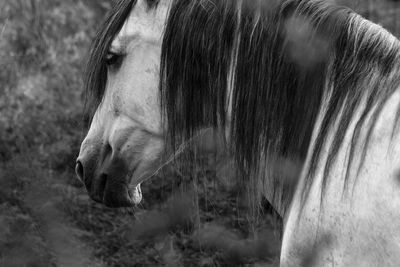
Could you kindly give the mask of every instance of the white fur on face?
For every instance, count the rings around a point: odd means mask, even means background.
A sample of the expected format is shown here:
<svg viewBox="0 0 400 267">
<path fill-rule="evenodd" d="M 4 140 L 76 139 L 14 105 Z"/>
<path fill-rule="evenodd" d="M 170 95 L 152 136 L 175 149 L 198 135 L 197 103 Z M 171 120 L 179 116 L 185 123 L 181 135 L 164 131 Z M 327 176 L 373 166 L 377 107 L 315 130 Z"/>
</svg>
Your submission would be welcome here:
<svg viewBox="0 0 400 267">
<path fill-rule="evenodd" d="M 123 56 L 119 66 L 110 66 L 108 70 L 106 87 L 104 97 L 95 114 L 89 131 L 81 147 L 80 158 L 99 156 L 97 151 L 109 144 L 111 148 L 111 160 L 115 158 L 123 161 L 127 167 L 125 175 L 130 182 L 131 192 L 135 202 L 140 201 L 141 197 L 139 186 L 142 181 L 152 175 L 158 165 L 157 161 L 164 147 L 163 132 L 162 128 L 158 85 L 159 81 L 159 70 L 162 36 L 163 30 L 170 1 L 161 0 L 157 9 L 149 9 L 144 0 L 138 0 L 121 30 L 112 43 L 110 51 Z M 98 169 L 102 168 L 99 163 Z"/>
</svg>

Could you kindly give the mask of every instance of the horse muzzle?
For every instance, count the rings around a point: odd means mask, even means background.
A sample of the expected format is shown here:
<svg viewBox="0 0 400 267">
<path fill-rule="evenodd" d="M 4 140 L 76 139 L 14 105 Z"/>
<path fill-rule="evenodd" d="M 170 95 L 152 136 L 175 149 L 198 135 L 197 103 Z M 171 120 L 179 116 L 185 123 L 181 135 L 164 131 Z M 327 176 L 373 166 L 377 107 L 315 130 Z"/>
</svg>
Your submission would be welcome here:
<svg viewBox="0 0 400 267">
<path fill-rule="evenodd" d="M 82 182 L 84 184 L 89 195 L 94 201 L 101 203 L 109 207 L 129 207 L 138 204 L 141 200 L 142 196 L 140 188 L 140 183 L 134 186 L 130 186 L 130 179 L 140 163 L 139 161 L 133 168 L 129 167 L 125 160 L 110 151 L 98 151 L 93 146 L 82 150 L 76 162 L 75 170 L 78 177 Z"/>
</svg>

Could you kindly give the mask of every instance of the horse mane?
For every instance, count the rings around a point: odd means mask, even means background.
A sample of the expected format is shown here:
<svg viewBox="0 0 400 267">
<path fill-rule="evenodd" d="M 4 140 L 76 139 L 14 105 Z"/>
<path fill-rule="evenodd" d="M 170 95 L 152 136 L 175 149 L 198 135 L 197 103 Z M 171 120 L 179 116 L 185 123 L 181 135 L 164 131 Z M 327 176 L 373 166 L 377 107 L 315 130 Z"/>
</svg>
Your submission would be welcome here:
<svg viewBox="0 0 400 267">
<path fill-rule="evenodd" d="M 364 19 L 347 8 L 335 5 L 323 0 L 298 0 L 268 1 L 244 0 L 240 1 L 224 0 L 173 0 L 163 38 L 160 72 L 160 87 L 163 115 L 168 125 L 168 141 L 173 148 L 190 139 L 203 127 L 208 126 L 221 129 L 229 128 L 230 146 L 244 181 L 248 186 L 255 207 L 259 202 L 265 183 L 284 184 L 284 177 L 274 170 L 276 162 L 281 158 L 304 162 L 309 150 L 315 124 L 323 104 L 325 111 L 315 141 L 303 195 L 306 196 L 312 183 L 326 138 L 335 125 L 336 129 L 324 169 L 323 188 L 326 184 L 333 163 L 356 111 L 361 107 L 362 113 L 357 120 L 352 139 L 353 144 L 360 142 L 367 145 L 376 121 L 387 99 L 393 94 L 400 84 L 399 58 L 400 46 L 397 40 L 382 28 Z M 291 200 L 284 197 L 293 192 L 274 192 L 276 203 L 281 203 L 284 211 Z M 348 158 L 346 181 L 354 156 L 353 145 Z M 362 127 L 368 127 L 369 132 L 366 138 L 361 140 L 360 133 Z M 231 118 L 225 117 L 231 106 L 232 110 Z M 361 104 L 361 99 L 366 99 L 366 104 Z M 294 188 L 283 187 L 290 191 Z"/>
</svg>

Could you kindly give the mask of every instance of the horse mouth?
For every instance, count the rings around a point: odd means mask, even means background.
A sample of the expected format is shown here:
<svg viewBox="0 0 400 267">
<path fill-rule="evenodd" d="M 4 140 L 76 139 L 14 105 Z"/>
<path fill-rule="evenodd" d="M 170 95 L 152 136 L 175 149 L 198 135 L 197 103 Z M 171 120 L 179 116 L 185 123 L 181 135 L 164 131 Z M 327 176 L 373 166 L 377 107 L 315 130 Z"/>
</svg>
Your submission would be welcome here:
<svg viewBox="0 0 400 267">
<path fill-rule="evenodd" d="M 98 179 L 93 191 L 89 193 L 90 197 L 95 201 L 104 205 L 111 208 L 127 207 L 131 207 L 139 204 L 142 199 L 142 195 L 141 190 L 140 183 L 133 185 L 129 185 L 129 179 L 127 176 L 123 181 L 116 179 L 112 179 L 105 174 L 102 174 Z M 134 171 L 131 172 L 134 173 Z"/>
</svg>

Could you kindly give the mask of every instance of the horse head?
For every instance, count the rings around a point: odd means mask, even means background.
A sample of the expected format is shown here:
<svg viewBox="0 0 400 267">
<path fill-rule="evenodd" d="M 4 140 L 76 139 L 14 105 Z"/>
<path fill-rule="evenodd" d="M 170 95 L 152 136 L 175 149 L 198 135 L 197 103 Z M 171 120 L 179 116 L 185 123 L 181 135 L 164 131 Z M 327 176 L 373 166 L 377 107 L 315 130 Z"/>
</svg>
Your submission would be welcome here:
<svg viewBox="0 0 400 267">
<path fill-rule="evenodd" d="M 145 0 L 136 1 L 122 1 L 114 8 L 94 43 L 88 67 L 88 76 L 86 84 L 90 105 L 96 107 L 87 136 L 82 143 L 76 165 L 76 172 L 80 180 L 84 183 L 91 198 L 110 207 L 129 206 L 136 204 L 141 200 L 140 183 L 154 172 L 160 155 L 163 150 L 163 131 L 161 120 L 158 87 L 159 67 L 163 27 L 167 11 L 167 3 Z M 104 80 L 103 84 L 98 81 Z"/>
</svg>

